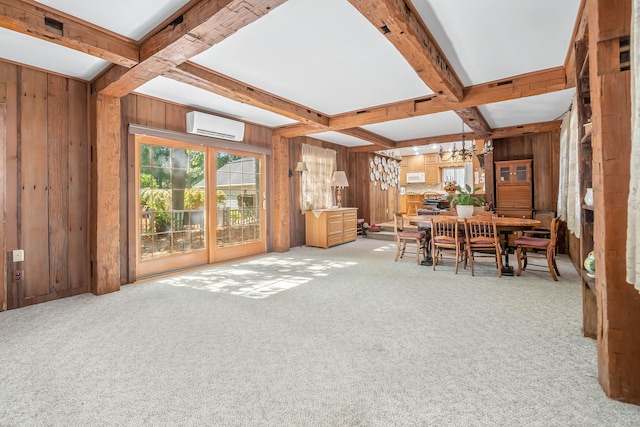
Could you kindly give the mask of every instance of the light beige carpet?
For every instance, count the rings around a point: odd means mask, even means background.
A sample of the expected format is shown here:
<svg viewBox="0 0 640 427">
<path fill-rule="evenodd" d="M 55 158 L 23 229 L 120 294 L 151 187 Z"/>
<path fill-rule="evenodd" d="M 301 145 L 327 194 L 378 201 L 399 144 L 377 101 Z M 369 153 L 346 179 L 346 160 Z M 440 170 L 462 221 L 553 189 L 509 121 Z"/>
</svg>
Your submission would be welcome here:
<svg viewBox="0 0 640 427">
<path fill-rule="evenodd" d="M 328 250 L 305 247 L 138 284 L 124 286 L 120 292 L 98 297 L 88 294 L 0 313 L 0 426 L 416 426 L 638 426 L 640 421 L 640 407 L 607 399 L 598 383 L 595 341 L 581 336 L 581 288 L 578 275 L 564 257 L 560 259 L 561 280 L 554 283 L 545 269 L 500 279 L 490 266 L 479 267 L 475 278 L 466 269 L 454 276 L 450 262 L 437 269 L 417 265 L 412 257 L 394 263 L 394 243 L 363 238 Z"/>
</svg>

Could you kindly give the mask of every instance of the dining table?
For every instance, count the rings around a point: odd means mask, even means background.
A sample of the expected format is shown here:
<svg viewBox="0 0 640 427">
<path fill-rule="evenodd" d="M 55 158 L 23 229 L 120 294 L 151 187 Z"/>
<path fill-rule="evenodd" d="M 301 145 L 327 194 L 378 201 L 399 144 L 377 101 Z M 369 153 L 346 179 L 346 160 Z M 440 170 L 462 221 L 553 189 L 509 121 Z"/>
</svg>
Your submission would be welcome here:
<svg viewBox="0 0 640 427">
<path fill-rule="evenodd" d="M 514 276 L 513 267 L 509 265 L 509 253 L 515 248 L 509 245 L 509 236 L 516 231 L 531 227 L 537 226 L 541 224 L 540 220 L 529 218 L 495 216 L 496 224 L 499 233 L 503 235 L 505 243 L 503 249 L 504 261 L 502 275 Z M 409 224 L 417 226 L 421 228 L 430 228 L 433 215 L 413 215 L 404 217 Z M 462 225 L 464 222 L 464 218 L 456 216 L 450 216 L 456 218 Z"/>
</svg>

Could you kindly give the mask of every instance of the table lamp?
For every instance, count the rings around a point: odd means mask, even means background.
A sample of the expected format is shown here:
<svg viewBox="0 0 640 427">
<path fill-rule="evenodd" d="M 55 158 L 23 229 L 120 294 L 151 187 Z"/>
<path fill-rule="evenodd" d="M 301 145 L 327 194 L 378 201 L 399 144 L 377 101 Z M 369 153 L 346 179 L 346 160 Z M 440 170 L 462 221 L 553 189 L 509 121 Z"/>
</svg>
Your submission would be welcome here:
<svg viewBox="0 0 640 427">
<path fill-rule="evenodd" d="M 338 207 L 342 207 L 341 200 L 341 192 L 343 188 L 349 186 L 348 181 L 346 175 L 344 171 L 335 171 L 333 174 L 330 185 L 333 187 L 337 187 L 337 193 L 336 198 Z"/>
</svg>

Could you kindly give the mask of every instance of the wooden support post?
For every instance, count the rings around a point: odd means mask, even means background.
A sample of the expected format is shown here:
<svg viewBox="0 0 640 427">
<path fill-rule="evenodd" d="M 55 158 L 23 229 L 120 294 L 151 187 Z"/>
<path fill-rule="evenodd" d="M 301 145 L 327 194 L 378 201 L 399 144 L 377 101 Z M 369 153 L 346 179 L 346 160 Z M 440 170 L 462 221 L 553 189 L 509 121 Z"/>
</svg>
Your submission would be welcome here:
<svg viewBox="0 0 640 427">
<path fill-rule="evenodd" d="M 629 191 L 631 134 L 630 71 L 620 71 L 619 38 L 630 34 L 631 0 L 587 0 L 588 13 L 590 85 L 591 90 L 594 204 L 594 249 L 596 256 L 597 340 L 599 380 L 607 395 L 615 399 L 640 405 L 640 306 L 640 295 L 634 287 L 625 281 L 626 227 L 622 226 L 627 220 L 627 196 Z"/>
<path fill-rule="evenodd" d="M 273 233 L 273 250 L 276 252 L 286 252 L 290 250 L 290 203 L 289 205 L 290 180 L 288 175 L 289 167 L 289 139 L 279 136 L 273 136 L 273 187 L 278 190 L 273 192 L 273 216 L 271 220 Z"/>
<path fill-rule="evenodd" d="M 0 82 L 0 148 L 0 172 L 0 200 L 0 249 L 2 254 L 6 254 L 5 223 L 5 213 L 6 209 L 5 196 L 5 178 L 6 168 L 5 164 L 6 148 L 6 84 Z M 7 283 L 8 279 L 7 274 L 5 257 L 0 257 L 0 311 L 7 310 Z"/>
<path fill-rule="evenodd" d="M 121 128 L 120 99 L 102 95 L 98 95 L 93 98 L 95 105 L 93 112 L 95 119 L 95 136 L 93 141 L 92 162 L 91 254 L 92 266 L 91 291 L 98 295 L 120 290 L 120 191 L 120 134 Z"/>
</svg>

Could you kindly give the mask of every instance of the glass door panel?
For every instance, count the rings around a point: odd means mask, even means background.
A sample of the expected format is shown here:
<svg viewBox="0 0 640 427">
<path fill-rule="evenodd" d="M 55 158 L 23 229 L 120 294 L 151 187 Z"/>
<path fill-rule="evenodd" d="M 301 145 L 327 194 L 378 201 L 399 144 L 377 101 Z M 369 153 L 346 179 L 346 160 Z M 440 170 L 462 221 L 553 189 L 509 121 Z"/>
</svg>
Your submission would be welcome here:
<svg viewBox="0 0 640 427">
<path fill-rule="evenodd" d="M 509 182 L 510 180 L 510 167 L 500 167 L 500 177 L 501 181 L 505 182 Z"/>
<path fill-rule="evenodd" d="M 176 268 L 176 264 L 183 266 L 194 265 L 206 261 L 206 232 L 205 151 L 156 144 L 140 143 L 138 149 L 139 172 L 137 185 L 138 191 L 139 232 L 137 257 L 139 276 Z"/>
<path fill-rule="evenodd" d="M 262 178 L 262 159 L 256 156 L 224 153 L 217 153 L 216 158 L 217 169 L 216 174 L 216 226 L 216 248 L 225 248 L 233 246 L 262 242 L 262 213 L 261 206 Z"/>
<path fill-rule="evenodd" d="M 526 164 L 521 166 L 516 166 L 516 180 L 519 181 L 527 181 L 527 168 Z"/>
</svg>

